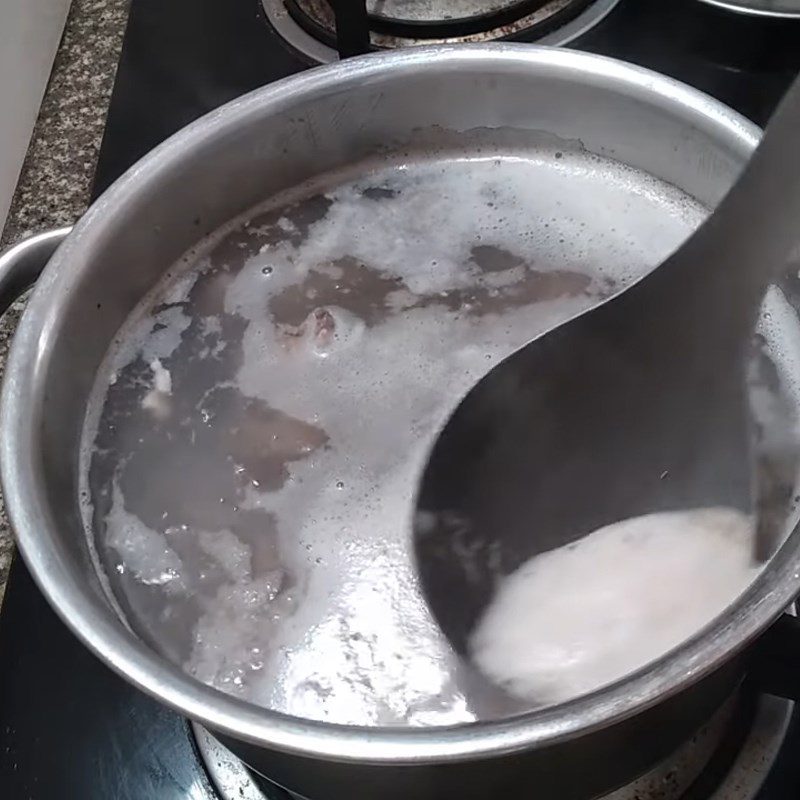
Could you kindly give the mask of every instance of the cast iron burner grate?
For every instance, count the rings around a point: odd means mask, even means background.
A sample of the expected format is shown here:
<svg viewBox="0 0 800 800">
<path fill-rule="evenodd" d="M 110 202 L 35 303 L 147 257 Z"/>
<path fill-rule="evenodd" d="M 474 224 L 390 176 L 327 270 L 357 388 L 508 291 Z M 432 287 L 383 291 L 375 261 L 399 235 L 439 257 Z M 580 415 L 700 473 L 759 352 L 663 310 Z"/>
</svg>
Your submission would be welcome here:
<svg viewBox="0 0 800 800">
<path fill-rule="evenodd" d="M 324 62 L 373 50 L 391 49 L 435 42 L 474 42 L 498 40 L 524 40 L 554 45 L 563 44 L 584 33 L 606 16 L 620 0 L 419 0 L 414 3 L 406 0 L 263 0 L 266 13 L 276 31 L 298 52 L 316 61 Z"/>
<path fill-rule="evenodd" d="M 743 694 L 726 704 L 702 730 L 678 749 L 673 755 L 641 777 L 605 796 L 600 800 L 753 800 L 757 795 L 784 742 L 794 707 L 792 702 L 766 695 Z M 214 786 L 222 800 L 292 800 L 293 795 L 249 771 L 247 767 L 200 725 L 192 725 L 199 753 Z"/>
</svg>

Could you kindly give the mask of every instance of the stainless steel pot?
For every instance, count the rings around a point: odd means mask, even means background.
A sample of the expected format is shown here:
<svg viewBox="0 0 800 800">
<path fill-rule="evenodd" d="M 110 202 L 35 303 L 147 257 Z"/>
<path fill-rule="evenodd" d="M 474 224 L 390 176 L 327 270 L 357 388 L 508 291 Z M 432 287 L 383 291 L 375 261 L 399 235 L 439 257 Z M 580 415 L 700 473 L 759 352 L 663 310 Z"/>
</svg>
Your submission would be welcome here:
<svg viewBox="0 0 800 800">
<path fill-rule="evenodd" d="M 775 620 L 800 589 L 800 532 L 795 531 L 750 590 L 721 617 L 684 646 L 621 682 L 562 705 L 501 721 L 438 729 L 367 729 L 304 721 L 252 706 L 198 683 L 146 646 L 115 613 L 98 579 L 82 525 L 78 500 L 78 446 L 88 397 L 98 365 L 127 314 L 168 267 L 201 236 L 281 189 L 358 159 L 397 150 L 423 134 L 456 138 L 476 128 L 546 131 L 645 170 L 713 206 L 728 187 L 758 140 L 758 130 L 726 107 L 663 76 L 592 55 L 527 46 L 499 45 L 416 49 L 338 63 L 274 84 L 233 102 L 184 129 L 133 167 L 92 206 L 48 262 L 21 322 L 8 363 L 2 399 L 2 479 L 7 507 L 25 560 L 48 600 L 82 641 L 131 683 L 210 729 L 251 766 L 293 791 L 312 798 L 344 792 L 357 797 L 474 798 L 535 788 L 537 798 L 591 798 L 641 773 L 699 727 L 742 680 L 745 648 Z M 0 297 L 4 308 L 54 248 L 61 233 L 20 246 L 0 262 Z"/>
</svg>

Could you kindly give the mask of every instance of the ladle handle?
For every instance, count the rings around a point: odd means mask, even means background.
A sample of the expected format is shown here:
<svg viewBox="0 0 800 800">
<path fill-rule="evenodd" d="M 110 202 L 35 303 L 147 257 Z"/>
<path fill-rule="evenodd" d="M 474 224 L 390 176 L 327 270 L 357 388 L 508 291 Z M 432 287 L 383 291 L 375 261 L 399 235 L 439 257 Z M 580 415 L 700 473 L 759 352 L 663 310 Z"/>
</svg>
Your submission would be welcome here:
<svg viewBox="0 0 800 800">
<path fill-rule="evenodd" d="M 761 299 L 769 284 L 777 278 L 800 244 L 800 79 L 795 79 L 771 118 L 760 143 L 741 175 L 715 211 L 687 242 L 668 260 L 669 268 L 662 273 L 682 271 L 675 289 L 705 305 L 705 318 L 719 320 L 718 333 L 741 340 L 752 328 Z"/>
</svg>

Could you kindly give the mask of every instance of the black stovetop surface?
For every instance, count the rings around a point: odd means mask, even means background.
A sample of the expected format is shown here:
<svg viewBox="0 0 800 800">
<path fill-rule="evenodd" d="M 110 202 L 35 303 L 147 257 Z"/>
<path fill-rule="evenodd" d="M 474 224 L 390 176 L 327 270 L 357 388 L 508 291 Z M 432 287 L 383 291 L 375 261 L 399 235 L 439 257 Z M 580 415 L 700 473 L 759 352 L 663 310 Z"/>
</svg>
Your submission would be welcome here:
<svg viewBox="0 0 800 800">
<path fill-rule="evenodd" d="M 199 759 L 186 721 L 136 690 L 108 670 L 71 635 L 46 604 L 20 560 L 15 561 L 0 618 L 0 797 L 12 800 L 217 800 Z M 284 46 L 267 25 L 259 0 L 133 0 L 94 188 L 97 195 L 133 162 L 174 131 L 213 108 L 245 92 L 304 68 L 306 64 Z M 686 81 L 728 103 L 762 125 L 790 79 L 800 68 L 800 22 L 765 20 L 718 11 L 692 0 L 624 0 L 604 22 L 573 45 L 639 63 Z M 796 800 L 800 795 L 800 723 L 796 719 L 780 756 L 758 800 Z"/>
</svg>

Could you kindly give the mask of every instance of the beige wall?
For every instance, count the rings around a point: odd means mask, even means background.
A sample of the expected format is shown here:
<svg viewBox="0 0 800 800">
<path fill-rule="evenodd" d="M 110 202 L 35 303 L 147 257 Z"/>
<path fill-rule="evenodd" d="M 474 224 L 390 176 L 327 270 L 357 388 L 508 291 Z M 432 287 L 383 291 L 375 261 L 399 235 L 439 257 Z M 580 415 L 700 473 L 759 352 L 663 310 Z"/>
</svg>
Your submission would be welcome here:
<svg viewBox="0 0 800 800">
<path fill-rule="evenodd" d="M 60 39 L 71 0 L 0 0 L 0 231 L 5 221 L 11 200 Z"/>
</svg>

